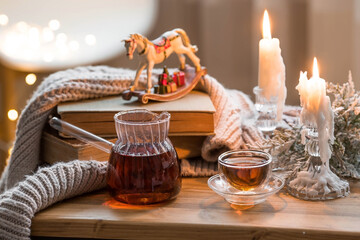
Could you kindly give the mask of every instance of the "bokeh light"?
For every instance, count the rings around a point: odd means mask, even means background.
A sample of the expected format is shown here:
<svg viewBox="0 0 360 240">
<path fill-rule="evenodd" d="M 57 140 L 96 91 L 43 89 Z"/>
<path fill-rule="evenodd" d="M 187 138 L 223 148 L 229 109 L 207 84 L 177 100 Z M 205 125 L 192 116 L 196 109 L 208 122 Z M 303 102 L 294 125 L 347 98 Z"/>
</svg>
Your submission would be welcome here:
<svg viewBox="0 0 360 240">
<path fill-rule="evenodd" d="M 9 20 L 8 16 L 4 14 L 0 14 L 0 25 L 2 26 L 6 26 L 8 24 Z"/>
<path fill-rule="evenodd" d="M 9 120 L 13 121 L 17 120 L 18 116 L 18 112 L 14 109 L 10 109 L 8 112 L 8 116 Z"/>
<path fill-rule="evenodd" d="M 54 31 L 58 30 L 59 29 L 61 25 L 59 21 L 56 19 L 52 19 L 54 20 L 50 20 L 48 24 L 49 28 Z"/>
<path fill-rule="evenodd" d="M 37 78 L 37 76 L 35 74 L 32 73 L 28 74 L 25 78 L 25 80 L 26 84 L 31 85 L 32 85 L 36 82 Z"/>
</svg>

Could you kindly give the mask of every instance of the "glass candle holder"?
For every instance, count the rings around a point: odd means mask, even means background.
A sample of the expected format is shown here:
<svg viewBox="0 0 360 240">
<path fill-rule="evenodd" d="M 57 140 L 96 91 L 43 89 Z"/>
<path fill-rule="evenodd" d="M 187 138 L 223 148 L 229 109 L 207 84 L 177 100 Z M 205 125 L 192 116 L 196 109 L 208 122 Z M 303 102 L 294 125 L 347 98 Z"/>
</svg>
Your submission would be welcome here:
<svg viewBox="0 0 360 240">
<path fill-rule="evenodd" d="M 277 105 L 278 97 L 272 97 L 268 100 L 263 94 L 263 89 L 262 89 L 257 86 L 253 89 L 256 98 L 255 107 L 258 113 L 256 121 L 256 125 L 258 129 L 264 132 L 270 132 L 274 131 L 277 126 L 277 120 L 276 122 L 277 112 Z"/>
<path fill-rule="evenodd" d="M 290 194 L 300 199 L 307 200 L 325 200 L 348 196 L 350 192 L 350 190 L 348 182 L 341 179 L 329 169 L 329 159 L 324 163 L 320 157 L 319 141 L 317 128 L 312 126 L 308 126 L 305 130 L 305 135 L 306 141 L 305 146 L 305 150 L 309 155 L 307 170 L 297 172 L 297 174 L 289 178 L 287 182 L 287 189 Z"/>
</svg>

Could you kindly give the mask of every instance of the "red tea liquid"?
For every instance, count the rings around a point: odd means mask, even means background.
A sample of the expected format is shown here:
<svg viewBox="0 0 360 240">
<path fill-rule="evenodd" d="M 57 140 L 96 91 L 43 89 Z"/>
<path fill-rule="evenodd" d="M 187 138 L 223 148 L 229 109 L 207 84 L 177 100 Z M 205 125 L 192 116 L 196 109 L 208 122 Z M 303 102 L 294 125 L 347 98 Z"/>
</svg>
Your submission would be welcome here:
<svg viewBox="0 0 360 240">
<path fill-rule="evenodd" d="M 175 150 L 170 150 L 160 154 L 154 154 L 153 148 L 147 147 L 146 151 L 148 156 L 131 154 L 131 152 L 138 152 L 139 148 L 135 150 L 129 149 L 126 154 L 113 150 L 110 156 L 107 178 L 107 182 L 110 193 L 116 200 L 130 204 L 148 204 L 160 202 L 174 198 L 180 192 L 181 186 L 181 180 L 180 163 L 177 157 Z"/>
<path fill-rule="evenodd" d="M 236 188 L 243 191 L 247 191 L 252 190 L 260 185 L 265 182 L 269 175 L 270 168 L 272 167 L 268 164 L 268 160 L 262 158 L 252 157 L 247 157 L 246 159 L 242 158 L 230 158 L 225 160 L 224 163 L 227 165 L 222 165 L 220 166 L 223 173 L 228 180 L 231 185 Z"/>
</svg>

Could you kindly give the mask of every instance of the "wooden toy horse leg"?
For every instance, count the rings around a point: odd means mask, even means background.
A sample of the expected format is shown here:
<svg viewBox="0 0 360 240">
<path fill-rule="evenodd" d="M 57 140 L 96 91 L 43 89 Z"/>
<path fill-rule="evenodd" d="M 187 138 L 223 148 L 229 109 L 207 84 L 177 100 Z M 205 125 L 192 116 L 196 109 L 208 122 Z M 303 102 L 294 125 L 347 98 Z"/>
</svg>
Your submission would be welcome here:
<svg viewBox="0 0 360 240">
<path fill-rule="evenodd" d="M 196 72 L 200 71 L 201 70 L 200 59 L 190 50 L 189 49 L 187 56 L 188 54 L 188 56 L 191 60 L 195 66 L 196 70 Z"/>
<path fill-rule="evenodd" d="M 138 85 L 138 81 L 141 73 L 145 68 L 147 64 L 146 62 L 144 63 L 140 63 L 140 64 L 137 70 L 135 78 L 133 84 L 130 88 L 130 91 L 135 91 Z"/>
<path fill-rule="evenodd" d="M 177 54 L 178 57 L 180 62 L 180 68 L 179 69 L 183 71 L 185 70 L 185 61 L 186 59 L 184 55 L 182 54 Z"/>
<path fill-rule="evenodd" d="M 151 77 L 153 68 L 154 66 L 154 62 L 148 62 L 147 75 L 147 93 L 151 93 L 152 83 Z"/>
<path fill-rule="evenodd" d="M 184 46 L 181 47 L 181 52 L 185 53 L 191 60 L 195 66 L 196 70 L 196 71 L 200 71 L 201 70 L 200 59 L 193 53 L 191 49 Z"/>
</svg>

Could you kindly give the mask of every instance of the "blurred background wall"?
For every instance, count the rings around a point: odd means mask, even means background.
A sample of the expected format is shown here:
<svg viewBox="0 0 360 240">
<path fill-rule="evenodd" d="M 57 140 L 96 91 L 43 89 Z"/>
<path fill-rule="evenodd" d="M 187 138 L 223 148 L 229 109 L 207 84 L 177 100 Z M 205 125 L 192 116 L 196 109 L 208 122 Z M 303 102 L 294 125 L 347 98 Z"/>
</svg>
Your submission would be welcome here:
<svg viewBox="0 0 360 240">
<path fill-rule="evenodd" d="M 146 29 L 141 32 L 151 39 L 155 39 L 167 30 L 180 27 L 186 30 L 192 43 L 199 47 L 198 55 L 201 60 L 201 64 L 207 67 L 209 74 L 215 77 L 226 87 L 238 89 L 252 96 L 252 89 L 257 84 L 258 52 L 258 43 L 262 36 L 261 22 L 264 9 L 268 9 L 270 17 L 272 36 L 280 39 L 280 45 L 286 68 L 286 83 L 288 90 L 287 104 L 295 105 L 299 104 L 298 92 L 294 89 L 298 82 L 300 70 L 307 70 L 311 76 L 312 58 L 318 56 L 321 77 L 331 82 L 342 83 L 347 80 L 348 71 L 352 70 L 356 87 L 360 88 L 360 0 L 214 0 L 160 0 L 154 2 L 154 10 L 153 23 Z M 54 69 L 43 69 L 39 70 L 28 68 L 24 70 L 10 66 L 1 59 L 0 74 L 0 171 L 4 166 L 15 135 L 16 119 L 11 121 L 8 116 L 8 111 L 13 108 L 20 114 L 26 102 L 43 78 L 56 70 L 62 69 L 61 65 Z M 86 64 L 103 64 L 115 67 L 122 67 L 136 69 L 138 63 L 136 58 L 132 61 L 127 60 L 125 54 L 120 51 L 116 55 L 108 59 L 94 60 Z M 91 18 L 103 19 L 99 24 L 92 22 L 90 27 L 101 28 L 104 23 L 110 26 L 116 23 L 111 19 L 106 22 L 107 14 L 97 14 L 93 9 Z M 131 29 L 132 22 L 142 17 L 128 12 L 127 19 L 117 23 L 114 29 L 122 26 Z M 25 84 L 25 78 L 30 73 L 36 73 L 37 81 L 32 85 Z M 170 67 L 178 67 L 177 57 L 173 56 L 165 64 Z M 115 11 L 113 6 L 105 0 L 102 3 L 102 11 L 110 10 Z M 125 14 L 126 9 L 118 6 L 115 9 L 120 14 Z M 80 23 L 85 26 L 87 19 L 82 18 L 72 24 Z M 120 1 L 125 7 L 128 1 Z M 82 1 L 86 10 L 87 1 Z M 38 9 L 37 14 L 42 14 L 42 10 Z M 3 9 L 0 3 L 0 15 Z"/>
</svg>

